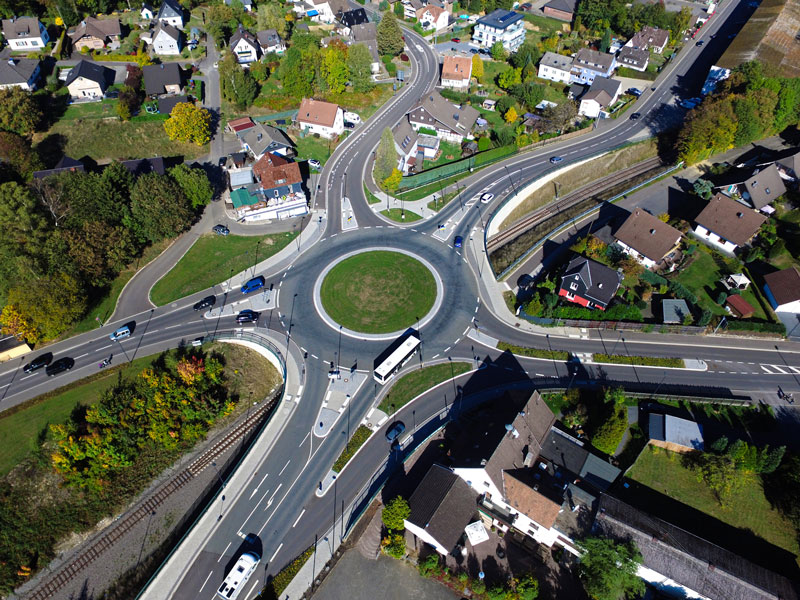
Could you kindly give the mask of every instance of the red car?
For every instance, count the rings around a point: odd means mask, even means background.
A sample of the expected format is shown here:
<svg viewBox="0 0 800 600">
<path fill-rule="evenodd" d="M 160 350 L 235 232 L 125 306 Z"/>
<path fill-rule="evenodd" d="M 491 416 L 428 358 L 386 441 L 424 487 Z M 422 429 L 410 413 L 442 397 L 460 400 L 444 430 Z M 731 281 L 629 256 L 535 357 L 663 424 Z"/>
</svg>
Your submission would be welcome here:
<svg viewBox="0 0 800 600">
<path fill-rule="evenodd" d="M 460 42 L 460 38 L 452 38 L 452 40 L 451 41 L 455 43 L 459 43 Z"/>
</svg>

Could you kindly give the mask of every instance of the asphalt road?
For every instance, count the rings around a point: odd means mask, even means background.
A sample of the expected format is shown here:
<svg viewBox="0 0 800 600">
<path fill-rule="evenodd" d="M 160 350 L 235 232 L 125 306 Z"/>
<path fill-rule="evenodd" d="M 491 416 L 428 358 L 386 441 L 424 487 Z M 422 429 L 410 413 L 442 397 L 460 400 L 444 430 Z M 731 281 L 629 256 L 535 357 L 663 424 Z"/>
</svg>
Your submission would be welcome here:
<svg viewBox="0 0 800 600">
<path fill-rule="evenodd" d="M 324 323 L 314 307 L 312 289 L 322 270 L 339 255 L 363 248 L 400 248 L 420 255 L 434 265 L 444 285 L 443 304 L 433 320 L 421 328 L 423 362 L 461 359 L 487 365 L 469 378 L 468 388 L 458 380 L 448 398 L 442 388 L 426 395 L 399 415 L 408 422 L 408 410 L 418 427 L 438 427 L 441 412 L 448 418 L 497 392 L 480 392 L 504 384 L 545 387 L 594 382 L 613 383 L 650 391 L 689 388 L 721 394 L 758 393 L 779 387 L 800 393 L 800 347 L 793 343 L 639 334 L 536 335 L 520 331 L 486 308 L 483 266 L 475 258 L 482 245 L 482 222 L 512 189 L 540 176 L 550 165 L 548 157 L 555 153 L 572 162 L 648 132 L 653 133 L 682 118 L 683 111 L 675 106 L 675 99 L 696 95 L 708 68 L 721 51 L 730 27 L 724 24 L 722 33 L 701 49 L 689 44 L 665 69 L 654 92 L 648 89 L 631 111 L 644 115 L 639 121 L 620 120 L 601 123 L 595 131 L 579 139 L 511 159 L 467 177 L 461 201 L 452 201 L 442 212 L 440 220 L 453 223 L 443 240 L 437 237 L 434 221 L 404 227 L 385 221 L 368 206 L 362 190 L 371 156 L 384 128 L 392 126 L 438 79 L 438 58 L 414 32 L 405 32 L 408 50 L 416 67 L 414 80 L 337 149 L 321 174 L 316 204 L 328 212 L 323 238 L 313 247 L 264 273 L 268 283 L 280 291 L 278 308 L 264 315 L 259 325 L 287 334 L 307 355 L 305 362 L 306 383 L 302 403 L 241 496 L 220 501 L 220 519 L 204 546 L 198 550 L 173 598 L 210 598 L 237 556 L 244 536 L 254 534 L 264 559 L 262 575 L 273 574 L 330 527 L 330 512 L 337 502 L 351 503 L 366 483 L 380 485 L 376 473 L 390 473 L 402 458 L 390 454 L 381 434 L 375 436 L 336 482 L 337 493 L 318 499 L 313 494 L 355 427 L 373 403 L 377 389 L 371 379 L 352 399 L 349 409 L 325 439 L 312 434 L 326 392 L 328 368 L 333 360 L 345 369 L 371 370 L 373 360 L 390 342 L 350 337 Z M 190 309 L 193 302 L 209 293 L 217 293 L 219 304 L 243 301 L 239 290 L 224 295 L 217 287 L 163 307 L 145 310 L 103 328 L 50 346 L 56 357 L 69 356 L 76 360 L 72 371 L 48 379 L 42 371 L 26 376 L 20 367 L 32 357 L 0 365 L 0 411 L 90 373 L 113 351 L 115 361 L 148 354 L 220 330 L 236 329 L 232 317 L 209 321 Z M 709 366 L 708 372 L 638 367 L 630 365 L 602 366 L 581 364 L 575 367 L 557 361 L 517 358 L 477 342 L 469 336 L 478 323 L 481 333 L 520 345 L 582 353 L 601 352 L 705 359 Z M 742 1 L 723 4 L 702 35 L 706 39 L 727 21 L 740 22 L 751 9 Z M 342 232 L 340 215 L 342 195 L 351 199 L 357 227 Z M 136 321 L 133 337 L 120 343 L 109 341 L 108 334 L 122 322 Z M 496 194 L 494 205 L 482 205 L 474 200 L 484 190 Z M 449 242 L 454 234 L 463 235 L 470 248 L 454 249 Z"/>
</svg>

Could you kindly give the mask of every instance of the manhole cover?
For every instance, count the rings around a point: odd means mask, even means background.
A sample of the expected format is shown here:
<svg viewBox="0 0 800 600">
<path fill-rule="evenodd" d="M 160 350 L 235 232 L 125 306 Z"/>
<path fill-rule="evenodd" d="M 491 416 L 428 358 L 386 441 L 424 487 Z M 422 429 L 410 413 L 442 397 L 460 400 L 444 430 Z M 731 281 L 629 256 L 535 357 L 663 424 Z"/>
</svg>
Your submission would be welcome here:
<svg viewBox="0 0 800 600">
<path fill-rule="evenodd" d="M 345 384 L 346 383 L 350 380 L 346 378 L 344 380 Z"/>
</svg>

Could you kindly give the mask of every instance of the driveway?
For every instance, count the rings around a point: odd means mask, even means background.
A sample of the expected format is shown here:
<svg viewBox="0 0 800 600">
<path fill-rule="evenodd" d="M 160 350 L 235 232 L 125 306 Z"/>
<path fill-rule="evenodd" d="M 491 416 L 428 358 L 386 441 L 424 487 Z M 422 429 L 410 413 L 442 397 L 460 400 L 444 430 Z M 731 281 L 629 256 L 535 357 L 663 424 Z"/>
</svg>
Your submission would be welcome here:
<svg viewBox="0 0 800 600">
<path fill-rule="evenodd" d="M 345 553 L 312 597 L 316 600 L 340 600 L 344 598 L 351 600 L 372 600 L 377 597 L 376 591 L 381 590 L 379 595 L 382 600 L 453 600 L 461 597 L 437 582 L 422 578 L 415 569 L 407 563 L 381 555 L 377 560 L 371 560 L 364 557 L 354 548 Z"/>
<path fill-rule="evenodd" d="M 437 53 L 441 55 L 461 55 L 470 57 L 474 54 L 469 50 L 475 50 L 479 48 L 479 45 L 463 41 L 458 43 L 450 41 L 439 43 L 434 46 Z M 480 55 L 483 59 L 487 60 L 491 57 L 487 55 Z"/>
</svg>

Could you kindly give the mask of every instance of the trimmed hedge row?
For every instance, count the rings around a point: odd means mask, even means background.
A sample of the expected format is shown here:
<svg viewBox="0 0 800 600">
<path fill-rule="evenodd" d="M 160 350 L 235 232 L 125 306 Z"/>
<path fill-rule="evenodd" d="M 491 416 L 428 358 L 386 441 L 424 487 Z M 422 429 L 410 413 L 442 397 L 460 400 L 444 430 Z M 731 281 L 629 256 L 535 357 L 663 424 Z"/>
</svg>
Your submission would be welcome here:
<svg viewBox="0 0 800 600">
<path fill-rule="evenodd" d="M 500 341 L 496 347 L 502 351 L 508 351 L 514 354 L 522 356 L 555 360 L 561 360 L 565 361 L 569 359 L 569 353 L 566 351 L 559 351 L 547 350 L 518 346 Z"/>
<path fill-rule="evenodd" d="M 743 331 L 749 331 L 773 333 L 777 333 L 782 335 L 786 335 L 786 326 L 782 323 L 754 322 L 743 320 L 731 320 L 726 323 L 726 330 Z"/>
<path fill-rule="evenodd" d="M 667 357 L 631 356 L 617 355 L 613 355 L 598 353 L 593 355 L 593 361 L 603 363 L 630 365 L 665 367 L 678 368 L 685 368 L 684 360 L 680 358 Z"/>
<path fill-rule="evenodd" d="M 363 425 L 360 425 L 346 445 L 342 452 L 333 465 L 332 470 L 338 473 L 342 470 L 350 459 L 354 456 L 356 452 L 369 438 L 372 432 L 369 428 Z"/>
</svg>

